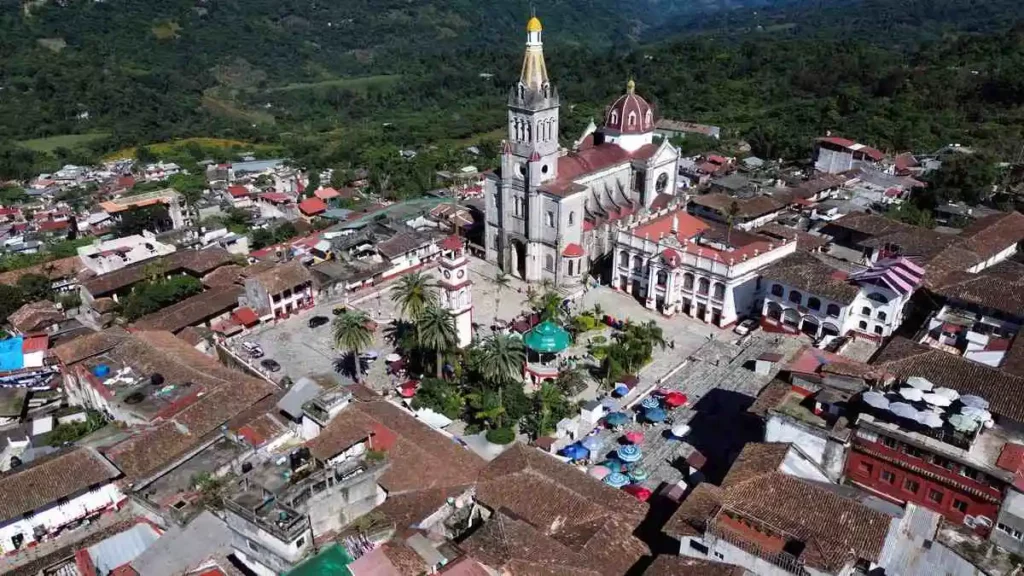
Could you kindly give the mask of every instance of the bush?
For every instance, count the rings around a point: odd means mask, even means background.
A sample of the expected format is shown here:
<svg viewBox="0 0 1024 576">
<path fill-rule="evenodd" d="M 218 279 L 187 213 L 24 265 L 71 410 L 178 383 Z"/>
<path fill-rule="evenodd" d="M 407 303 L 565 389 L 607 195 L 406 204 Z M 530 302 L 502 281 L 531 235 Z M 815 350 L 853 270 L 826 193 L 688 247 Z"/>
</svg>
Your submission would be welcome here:
<svg viewBox="0 0 1024 576">
<path fill-rule="evenodd" d="M 595 329 L 598 325 L 598 320 L 588 314 L 582 314 L 572 319 L 573 327 L 577 333 L 584 333 Z"/>
<path fill-rule="evenodd" d="M 490 429 L 486 434 L 486 439 L 493 444 L 501 445 L 505 445 L 509 444 L 515 440 L 515 433 L 509 428 Z"/>
<path fill-rule="evenodd" d="M 597 335 L 590 339 L 590 343 L 594 345 L 601 345 L 606 344 L 608 340 L 605 336 L 601 335 Z"/>
</svg>

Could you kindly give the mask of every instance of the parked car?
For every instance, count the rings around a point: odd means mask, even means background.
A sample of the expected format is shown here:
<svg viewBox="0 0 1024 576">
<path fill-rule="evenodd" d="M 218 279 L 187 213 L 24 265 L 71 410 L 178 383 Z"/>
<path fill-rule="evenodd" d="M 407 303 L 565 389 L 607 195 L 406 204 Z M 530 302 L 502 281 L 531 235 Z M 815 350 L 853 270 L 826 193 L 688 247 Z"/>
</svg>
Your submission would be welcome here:
<svg viewBox="0 0 1024 576">
<path fill-rule="evenodd" d="M 308 328 L 316 328 L 329 323 L 330 321 L 328 317 L 324 316 L 313 316 L 308 322 Z"/>
<path fill-rule="evenodd" d="M 333 309 L 332 314 L 336 316 L 343 314 L 347 311 L 347 307 L 341 306 L 343 307 L 338 307 Z"/>
<path fill-rule="evenodd" d="M 251 358 L 259 358 L 263 356 L 264 352 L 260 345 L 253 342 L 247 341 L 242 341 L 242 347 L 244 348 Z"/>
<path fill-rule="evenodd" d="M 733 331 L 737 334 L 742 336 L 750 333 L 756 330 L 759 325 L 757 319 L 752 318 L 748 318 L 736 325 Z"/>
<path fill-rule="evenodd" d="M 271 372 L 276 372 L 281 369 L 281 365 L 274 360 L 270 359 L 265 359 L 260 362 L 260 364 L 263 368 Z"/>
</svg>

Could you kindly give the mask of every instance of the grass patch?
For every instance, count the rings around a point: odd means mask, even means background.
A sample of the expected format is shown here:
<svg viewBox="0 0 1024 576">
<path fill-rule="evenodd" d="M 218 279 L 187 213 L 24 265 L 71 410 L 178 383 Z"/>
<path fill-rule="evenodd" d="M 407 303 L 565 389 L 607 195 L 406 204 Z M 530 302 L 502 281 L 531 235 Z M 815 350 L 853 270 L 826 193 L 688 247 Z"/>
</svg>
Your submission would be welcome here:
<svg viewBox="0 0 1024 576">
<path fill-rule="evenodd" d="M 212 113 L 238 119 L 254 124 L 274 124 L 275 120 L 272 114 L 264 112 L 243 110 L 226 101 L 208 96 L 203 96 L 201 105 Z"/>
<path fill-rule="evenodd" d="M 110 133 L 100 132 L 95 133 L 73 134 L 60 135 L 34 139 L 19 141 L 18 144 L 23 147 L 42 153 L 49 153 L 58 148 L 62 147 L 70 149 L 84 146 L 96 141 L 102 140 L 108 137 Z"/>
<path fill-rule="evenodd" d="M 168 40 L 178 38 L 178 33 L 181 29 L 180 24 L 172 20 L 168 20 L 154 25 L 151 29 L 153 36 L 159 40 Z"/>
<path fill-rule="evenodd" d="M 257 154 L 277 150 L 273 146 L 254 144 L 240 140 L 205 137 L 195 137 L 146 145 L 158 157 L 175 152 L 179 148 L 186 144 L 193 142 L 205 148 L 238 149 Z M 136 151 L 135 146 L 116 151 L 105 156 L 103 160 L 114 160 L 120 158 L 134 158 Z"/>
<path fill-rule="evenodd" d="M 37 39 L 37 44 L 55 53 L 61 52 L 67 45 L 66 41 L 62 38 L 56 37 L 58 38 L 41 38 Z"/>
<path fill-rule="evenodd" d="M 353 90 L 364 90 L 376 87 L 391 85 L 399 81 L 403 77 L 400 75 L 378 75 L 372 76 L 345 78 L 338 78 L 326 80 L 318 82 L 300 83 L 294 83 L 267 90 L 267 92 L 285 92 L 318 89 L 323 88 L 341 88 Z"/>
</svg>

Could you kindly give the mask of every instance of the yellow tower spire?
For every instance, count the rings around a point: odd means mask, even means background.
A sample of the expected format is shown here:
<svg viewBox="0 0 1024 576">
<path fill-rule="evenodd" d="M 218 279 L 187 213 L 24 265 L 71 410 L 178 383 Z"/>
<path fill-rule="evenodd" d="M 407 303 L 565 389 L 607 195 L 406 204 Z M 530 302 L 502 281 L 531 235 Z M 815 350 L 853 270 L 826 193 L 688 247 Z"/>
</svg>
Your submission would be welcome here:
<svg viewBox="0 0 1024 576">
<path fill-rule="evenodd" d="M 521 75 L 521 83 L 529 89 L 539 91 L 549 82 L 543 54 L 542 35 L 542 24 L 534 14 L 527 23 L 527 35 L 526 50 Z"/>
</svg>

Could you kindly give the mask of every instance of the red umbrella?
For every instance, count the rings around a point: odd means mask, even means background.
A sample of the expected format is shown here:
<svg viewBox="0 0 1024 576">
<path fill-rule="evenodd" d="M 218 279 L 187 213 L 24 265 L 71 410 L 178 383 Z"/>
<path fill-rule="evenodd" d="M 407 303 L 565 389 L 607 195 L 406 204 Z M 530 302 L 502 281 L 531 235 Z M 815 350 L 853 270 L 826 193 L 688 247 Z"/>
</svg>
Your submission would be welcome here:
<svg viewBox="0 0 1024 576">
<path fill-rule="evenodd" d="M 400 390 L 400 395 L 405 398 L 409 398 L 415 395 L 418 388 L 418 382 L 414 380 L 410 380 L 401 385 Z"/>
<path fill-rule="evenodd" d="M 673 391 L 666 395 L 663 399 L 666 405 L 673 408 L 685 405 L 688 401 L 687 396 L 678 392 Z"/>
<path fill-rule="evenodd" d="M 645 502 L 651 497 L 652 491 L 638 484 L 631 484 L 622 488 L 622 490 L 632 495 L 640 501 Z"/>
<path fill-rule="evenodd" d="M 625 439 L 630 443 L 634 444 L 638 444 L 643 441 L 644 436 L 642 432 L 638 431 L 630 431 L 625 434 Z"/>
</svg>

